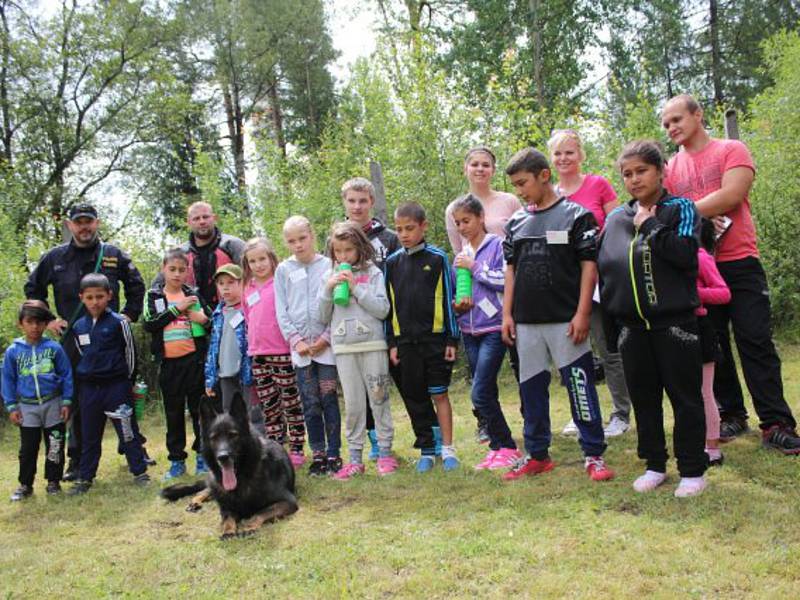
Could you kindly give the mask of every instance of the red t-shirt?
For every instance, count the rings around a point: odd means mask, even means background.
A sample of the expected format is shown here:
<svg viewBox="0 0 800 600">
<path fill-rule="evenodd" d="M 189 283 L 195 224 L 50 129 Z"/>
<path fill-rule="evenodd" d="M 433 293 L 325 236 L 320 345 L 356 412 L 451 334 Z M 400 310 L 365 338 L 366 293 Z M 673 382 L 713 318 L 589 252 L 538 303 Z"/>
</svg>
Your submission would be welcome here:
<svg viewBox="0 0 800 600">
<path fill-rule="evenodd" d="M 586 174 L 580 187 L 572 194 L 568 196 L 568 198 L 592 212 L 601 230 L 603 229 L 606 216 L 604 206 L 608 203 L 616 200 L 617 196 L 615 191 L 609 182 L 603 177 L 598 175 Z"/>
<path fill-rule="evenodd" d="M 720 189 L 723 175 L 726 171 L 738 167 L 746 167 L 756 171 L 751 155 L 745 144 L 737 140 L 712 139 L 708 145 L 698 152 L 692 153 L 682 150 L 672 157 L 667 166 L 664 185 L 673 195 L 688 198 L 695 202 Z M 758 257 L 756 234 L 748 196 L 745 200 L 724 215 L 732 220 L 731 226 L 718 243 L 716 254 L 717 263 L 737 260 L 751 256 Z"/>
</svg>

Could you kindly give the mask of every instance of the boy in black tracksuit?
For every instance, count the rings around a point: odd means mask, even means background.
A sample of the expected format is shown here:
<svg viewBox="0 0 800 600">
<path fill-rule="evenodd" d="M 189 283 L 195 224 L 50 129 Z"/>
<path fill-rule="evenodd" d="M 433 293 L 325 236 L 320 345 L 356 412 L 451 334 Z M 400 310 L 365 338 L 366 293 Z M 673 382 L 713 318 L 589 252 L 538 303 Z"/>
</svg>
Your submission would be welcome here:
<svg viewBox="0 0 800 600">
<path fill-rule="evenodd" d="M 598 261 L 601 302 L 610 318 L 607 337 L 610 351 L 618 347 L 623 359 L 625 374 L 637 421 L 639 456 L 647 461 L 647 471 L 633 486 L 638 492 L 650 491 L 664 482 L 667 454 L 663 423 L 662 396 L 666 389 L 675 416 L 674 450 L 682 480 L 675 496 L 694 495 L 702 491 L 707 460 L 704 450 L 705 420 L 701 391 L 702 371 L 701 351 L 694 309 L 699 305 L 696 282 L 700 218 L 691 200 L 669 196 L 661 187 L 658 179 L 658 188 L 647 205 L 636 198 L 610 213 L 601 236 Z M 660 177 L 663 166 L 660 151 L 654 143 L 634 142 L 624 150 L 620 163 L 627 188 L 640 191 L 642 183 L 634 182 L 636 165 L 654 165 Z"/>
</svg>

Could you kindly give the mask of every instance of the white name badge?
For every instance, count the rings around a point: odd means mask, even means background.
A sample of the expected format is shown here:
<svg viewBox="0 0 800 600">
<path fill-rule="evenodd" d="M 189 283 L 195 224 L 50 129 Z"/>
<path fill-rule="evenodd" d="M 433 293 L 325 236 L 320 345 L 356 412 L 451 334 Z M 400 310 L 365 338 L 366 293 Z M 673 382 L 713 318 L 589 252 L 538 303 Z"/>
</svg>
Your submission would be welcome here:
<svg viewBox="0 0 800 600">
<path fill-rule="evenodd" d="M 235 329 L 243 320 L 244 318 L 242 312 L 238 312 L 232 316 L 229 322 L 230 326 Z"/>
<path fill-rule="evenodd" d="M 548 244 L 568 244 L 569 240 L 568 231 L 562 230 L 551 231 L 546 231 L 546 239 Z"/>
<path fill-rule="evenodd" d="M 483 298 L 478 304 L 478 307 L 485 313 L 488 318 L 492 318 L 496 313 L 497 315 L 498 310 L 487 298 Z"/>
<path fill-rule="evenodd" d="M 307 274 L 305 269 L 299 269 L 292 272 L 289 277 L 292 283 L 297 283 L 307 278 Z"/>
<path fill-rule="evenodd" d="M 165 302 L 163 298 L 159 298 L 155 300 L 155 309 L 157 313 L 160 313 L 165 311 L 166 310 L 166 306 Z"/>
<path fill-rule="evenodd" d="M 79 334 L 78 339 L 79 345 L 84 346 L 90 344 L 90 335 L 88 334 Z"/>
<path fill-rule="evenodd" d="M 258 291 L 254 291 L 248 296 L 246 300 L 248 305 L 252 307 L 260 301 L 260 295 Z"/>
</svg>

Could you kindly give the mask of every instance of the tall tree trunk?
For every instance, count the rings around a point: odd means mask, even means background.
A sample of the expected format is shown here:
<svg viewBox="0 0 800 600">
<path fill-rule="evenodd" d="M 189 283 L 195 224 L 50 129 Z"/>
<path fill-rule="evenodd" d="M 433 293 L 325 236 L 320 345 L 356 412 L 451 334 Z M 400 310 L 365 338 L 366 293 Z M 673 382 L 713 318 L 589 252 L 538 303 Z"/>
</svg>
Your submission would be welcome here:
<svg viewBox="0 0 800 600">
<path fill-rule="evenodd" d="M 286 144 L 283 123 L 282 111 L 280 101 L 278 94 L 278 84 L 277 79 L 270 84 L 268 92 L 268 100 L 270 108 L 270 116 L 276 144 L 283 158 L 286 158 Z"/>
<path fill-rule="evenodd" d="M 722 67 L 719 34 L 718 7 L 717 0 L 709 0 L 709 35 L 711 47 L 711 72 L 714 94 L 714 101 L 717 106 L 723 105 L 724 97 L 722 87 L 722 82 L 721 65 Z"/>
<path fill-rule="evenodd" d="M 12 144 L 13 136 L 9 101 L 8 96 L 8 70 L 10 62 L 10 34 L 6 9 L 6 1 L 0 2 L 0 18 L 2 21 L 2 47 L 0 51 L 2 53 L 0 69 L 0 111 L 2 114 L 2 140 L 3 146 L 1 152 L 0 158 L 7 166 L 11 166 L 13 162 Z"/>
<path fill-rule="evenodd" d="M 533 49 L 533 75 L 536 91 L 536 100 L 539 108 L 544 107 L 544 86 L 542 66 L 542 39 L 540 14 L 541 0 L 529 0 L 530 24 L 530 32 Z"/>
<path fill-rule="evenodd" d="M 226 81 L 222 81 L 221 84 L 226 117 L 226 121 L 235 171 L 237 190 L 240 194 L 244 194 L 246 190 L 245 161 L 244 152 L 243 126 L 241 108 L 239 101 L 238 91 L 232 88 Z"/>
</svg>

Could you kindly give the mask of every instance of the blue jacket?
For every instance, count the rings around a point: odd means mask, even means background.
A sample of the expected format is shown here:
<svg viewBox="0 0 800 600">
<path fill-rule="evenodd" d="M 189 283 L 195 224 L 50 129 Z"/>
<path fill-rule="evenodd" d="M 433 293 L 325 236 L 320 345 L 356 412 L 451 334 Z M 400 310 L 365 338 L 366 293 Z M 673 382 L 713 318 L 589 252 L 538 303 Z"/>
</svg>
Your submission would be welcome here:
<svg viewBox="0 0 800 600">
<path fill-rule="evenodd" d="M 76 379 L 81 381 L 100 382 L 133 379 L 136 365 L 136 355 L 134 339 L 128 321 L 119 314 L 108 309 L 94 324 L 90 315 L 84 315 L 76 321 L 70 335 L 71 340 L 80 355 L 75 371 Z"/>
<path fill-rule="evenodd" d="M 220 302 L 211 317 L 212 329 L 205 365 L 205 388 L 212 389 L 218 380 L 218 369 L 219 349 L 224 323 L 224 317 L 223 312 L 224 302 Z M 244 317 L 235 329 L 236 335 L 242 357 L 240 373 L 242 384 L 248 386 L 252 384 L 252 376 L 250 359 L 247 354 L 248 347 L 247 342 L 247 332 Z"/>
<path fill-rule="evenodd" d="M 57 342 L 44 338 L 35 346 L 30 345 L 23 336 L 14 340 L 11 346 L 7 349 L 3 363 L 2 374 L 2 394 L 7 412 L 17 411 L 19 403 L 40 404 L 54 398 L 60 398 L 63 406 L 71 405 L 73 394 L 72 368 L 64 350 Z"/>
<path fill-rule="evenodd" d="M 472 294 L 473 308 L 457 317 L 457 321 L 462 333 L 476 336 L 501 330 L 504 283 L 504 262 L 502 240 L 498 236 L 488 233 L 474 255 L 474 264 L 471 270 L 473 279 Z"/>
</svg>

